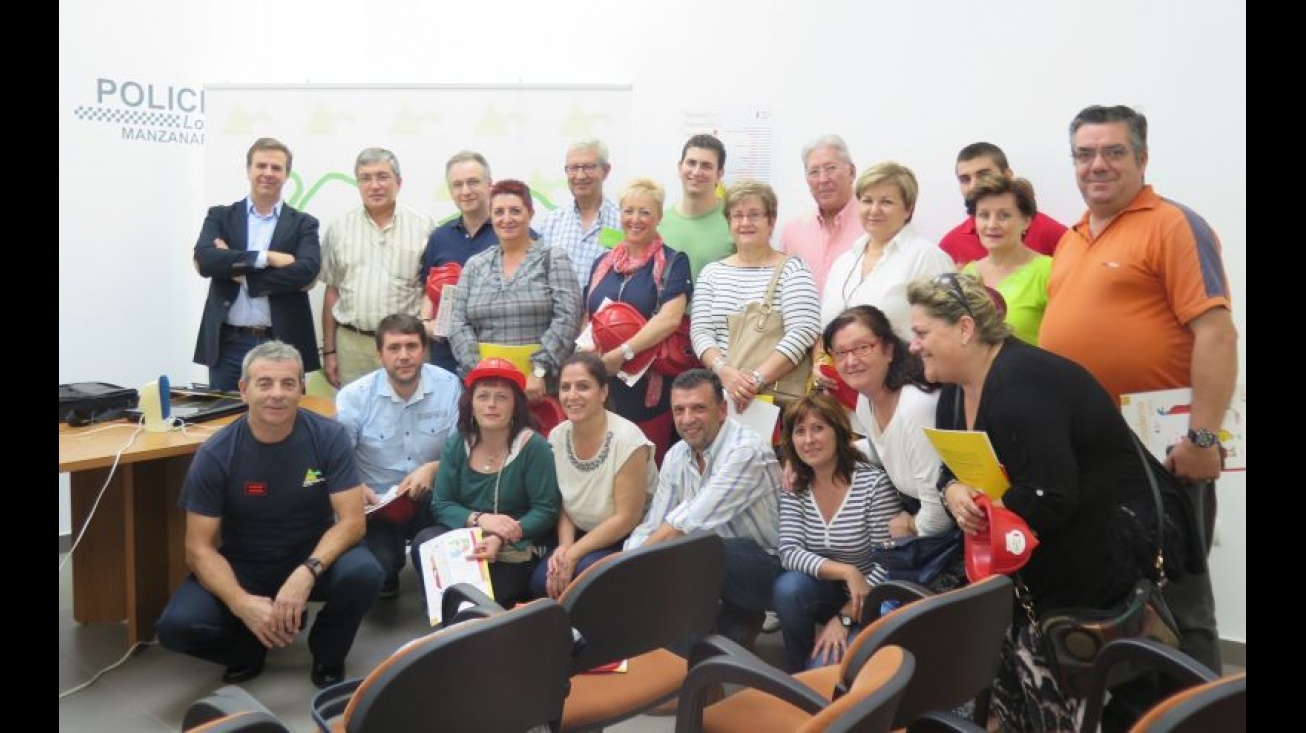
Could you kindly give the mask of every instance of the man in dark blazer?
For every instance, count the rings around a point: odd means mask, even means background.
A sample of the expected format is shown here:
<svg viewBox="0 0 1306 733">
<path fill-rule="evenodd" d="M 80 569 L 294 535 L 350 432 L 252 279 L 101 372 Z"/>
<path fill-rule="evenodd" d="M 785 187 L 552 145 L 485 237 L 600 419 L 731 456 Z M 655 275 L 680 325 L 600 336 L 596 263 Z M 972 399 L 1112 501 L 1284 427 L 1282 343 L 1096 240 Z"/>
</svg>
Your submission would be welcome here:
<svg viewBox="0 0 1306 733">
<path fill-rule="evenodd" d="M 250 183 L 250 196 L 227 206 L 210 207 L 194 250 L 194 265 L 201 276 L 211 279 L 193 361 L 209 367 L 209 385 L 216 389 L 237 391 L 244 355 L 257 344 L 274 339 L 293 345 L 302 355 L 306 373 L 321 368 L 308 292 L 314 284 L 320 268 L 319 220 L 293 208 L 281 201 L 282 189 L 291 171 L 292 155 L 287 146 L 272 138 L 259 138 L 247 152 L 247 172 Z"/>
</svg>

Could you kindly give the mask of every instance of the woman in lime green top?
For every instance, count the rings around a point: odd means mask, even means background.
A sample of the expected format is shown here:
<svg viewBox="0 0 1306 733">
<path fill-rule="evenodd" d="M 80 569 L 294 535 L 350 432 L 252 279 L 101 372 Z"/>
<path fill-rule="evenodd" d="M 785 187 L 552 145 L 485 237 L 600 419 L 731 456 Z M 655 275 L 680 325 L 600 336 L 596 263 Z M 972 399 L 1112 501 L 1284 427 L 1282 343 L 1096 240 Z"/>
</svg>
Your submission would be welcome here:
<svg viewBox="0 0 1306 733">
<path fill-rule="evenodd" d="M 1024 244 L 1022 240 L 1037 210 L 1033 189 L 1026 179 L 994 175 L 984 177 L 971 189 L 966 199 L 967 213 L 974 218 L 980 241 L 988 253 L 986 257 L 968 264 L 962 272 L 978 277 L 982 283 L 997 290 L 1007 302 L 1006 320 L 1016 337 L 1037 346 L 1039 330 L 1047 304 L 1047 291 L 1053 258 L 1037 252 Z"/>
</svg>

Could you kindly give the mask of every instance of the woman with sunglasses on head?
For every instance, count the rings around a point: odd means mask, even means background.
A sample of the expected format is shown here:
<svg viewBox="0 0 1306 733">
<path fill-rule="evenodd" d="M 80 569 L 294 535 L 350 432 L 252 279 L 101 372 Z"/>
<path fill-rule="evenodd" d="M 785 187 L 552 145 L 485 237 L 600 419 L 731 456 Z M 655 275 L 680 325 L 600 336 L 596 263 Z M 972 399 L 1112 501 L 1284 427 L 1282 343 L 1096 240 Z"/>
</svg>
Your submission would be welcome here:
<svg viewBox="0 0 1306 733">
<path fill-rule="evenodd" d="M 872 305 L 881 310 L 903 340 L 909 338 L 909 311 L 906 299 L 906 286 L 914 279 L 953 271 L 955 266 L 950 256 L 938 247 L 937 243 L 919 235 L 911 223 L 919 189 L 916 177 L 910 168 L 887 160 L 870 167 L 857 178 L 854 189 L 865 234 L 831 264 L 821 305 L 821 323 L 828 323 L 847 308 L 863 304 Z M 813 373 L 814 385 L 825 388 L 834 387 L 835 381 L 820 371 L 820 359 L 815 359 Z M 819 357 L 826 349 L 819 343 L 814 355 Z"/>
<path fill-rule="evenodd" d="M 864 602 L 871 586 L 885 579 L 885 571 L 874 561 L 873 550 L 889 539 L 889 522 L 901 509 L 898 495 L 884 471 L 870 463 L 853 444 L 853 435 L 846 410 L 831 397 L 815 391 L 792 403 L 784 412 L 781 445 L 787 466 L 794 476 L 792 491 L 780 492 L 779 556 L 785 571 L 774 583 L 773 596 L 781 627 L 790 672 L 840 663 L 860 625 Z"/>
<path fill-rule="evenodd" d="M 489 572 L 496 602 L 507 608 L 530 597 L 529 584 L 537 560 L 536 547 L 551 542 L 559 511 L 560 498 L 552 451 L 547 441 L 534 429 L 535 420 L 527 405 L 525 376 L 509 361 L 494 357 L 483 360 L 464 378 L 466 388 L 459 400 L 458 429 L 445 444 L 430 501 L 437 524 L 416 534 L 409 549 L 420 581 L 426 577 L 418 549 L 423 542 L 458 527 L 480 527 L 483 536 L 472 552 L 475 557 L 489 561 Z"/>
<path fill-rule="evenodd" d="M 647 502 L 656 488 L 658 476 L 653 457 L 655 447 L 636 424 L 607 409 L 610 385 L 603 360 L 596 353 L 578 352 L 563 362 L 559 383 L 559 399 L 567 418 L 549 434 L 562 500 L 557 525 L 557 545 L 536 568 L 532 582 L 533 596 L 557 598 L 576 576 L 598 560 L 620 550 L 625 539 L 644 517 Z"/>
<path fill-rule="evenodd" d="M 951 535 L 956 545 L 949 550 L 951 557 L 934 577 L 922 580 L 934 591 L 948 590 L 966 583 L 959 535 L 955 523 L 942 506 L 937 486 L 941 463 L 923 428 L 934 427 L 940 385 L 926 379 L 922 360 L 910 351 L 908 343 L 898 336 L 881 310 L 871 305 L 857 305 L 842 312 L 827 324 L 822 339 L 842 381 L 857 392 L 856 418 L 866 432 L 866 451 L 872 463 L 881 466 L 902 496 L 904 509 L 890 521 L 888 528 L 892 539 Z"/>
<path fill-rule="evenodd" d="M 985 257 L 967 264 L 962 271 L 999 292 L 1006 306 L 1005 319 L 1016 336 L 1028 343 L 1037 345 L 1039 328 L 1048 302 L 1048 286 L 1053 259 L 1028 247 L 1023 240 L 1037 211 L 1033 188 L 1026 179 L 997 176 L 982 176 L 966 195 L 967 212 L 973 218 L 980 242 L 987 251 Z"/>
<path fill-rule="evenodd" d="M 1026 596 L 1038 618 L 1055 608 L 1110 609 L 1122 603 L 1136 581 L 1152 574 L 1156 522 L 1153 495 L 1144 462 L 1159 482 L 1166 472 L 1157 461 L 1142 458 L 1131 431 L 1114 400 L 1090 373 L 1075 363 L 1013 337 L 985 286 L 968 275 L 949 274 L 913 282 L 906 293 L 911 306 L 912 352 L 922 357 L 927 379 L 945 384 L 939 396 L 936 423 L 939 428 L 984 431 L 1012 486 L 994 503 L 1020 515 L 1040 541 L 1015 579 L 1028 588 Z M 1076 730 L 1085 700 L 1060 687 L 1036 629 L 1031 629 L 1026 612 L 1016 609 L 994 689 L 993 708 L 1004 730 Z M 940 480 L 944 505 L 967 535 L 986 529 L 987 518 L 974 499 L 981 491 L 956 479 L 945 465 Z M 1167 527 L 1166 555 L 1171 555 L 1171 533 Z"/>
</svg>

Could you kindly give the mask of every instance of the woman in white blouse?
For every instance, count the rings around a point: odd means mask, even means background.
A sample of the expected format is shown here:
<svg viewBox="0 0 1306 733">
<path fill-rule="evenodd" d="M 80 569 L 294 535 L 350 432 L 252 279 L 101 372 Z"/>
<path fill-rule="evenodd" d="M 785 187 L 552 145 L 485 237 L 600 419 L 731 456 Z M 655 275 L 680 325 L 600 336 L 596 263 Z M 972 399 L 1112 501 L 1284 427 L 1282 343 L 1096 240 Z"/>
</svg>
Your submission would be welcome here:
<svg viewBox="0 0 1306 733">
<path fill-rule="evenodd" d="M 954 534 L 957 545 L 956 559 L 926 584 L 937 591 L 958 587 L 965 582 L 960 533 L 942 504 L 938 486 L 941 462 L 923 429 L 934 427 L 940 385 L 927 381 L 920 358 L 910 352 L 908 344 L 899 338 L 883 312 L 872 305 L 857 305 L 842 312 L 828 323 L 822 336 L 842 380 L 859 393 L 855 416 L 866 436 L 866 452 L 873 463 L 882 466 L 901 495 L 904 508 L 887 526 L 894 539 Z"/>
<path fill-rule="evenodd" d="M 789 405 L 784 414 L 781 446 L 794 477 L 793 491 L 781 493 L 778 550 L 785 572 L 775 580 L 773 592 L 790 671 L 839 663 L 859 627 L 870 586 L 883 580 L 886 572 L 873 560 L 873 550 L 889 540 L 888 522 L 901 511 L 899 496 L 883 470 L 869 463 L 855 447 L 847 411 L 831 397 L 815 391 Z"/>
<path fill-rule="evenodd" d="M 728 396 L 741 412 L 761 391 L 793 370 L 816 340 L 820 331 L 820 303 L 812 273 L 802 258 L 788 256 L 770 247 L 777 218 L 777 197 L 768 184 L 752 181 L 741 181 L 730 188 L 725 199 L 724 211 L 737 250 L 734 254 L 705 266 L 696 281 L 691 306 L 691 342 L 701 362 L 718 375 Z M 747 304 L 763 301 L 776 267 L 782 267 L 773 302 L 782 315 L 785 333 L 772 352 L 760 364 L 746 369 L 730 362 L 728 316 L 742 314 Z"/>
<path fill-rule="evenodd" d="M 910 308 L 906 298 L 907 285 L 914 280 L 956 270 L 954 262 L 936 243 L 918 234 L 911 224 L 919 188 L 914 173 L 905 166 L 889 161 L 871 166 L 858 177 L 854 190 L 859 203 L 860 216 L 866 234 L 854 242 L 850 249 L 832 263 L 826 282 L 821 308 L 821 324 L 827 324 L 846 308 L 862 304 L 873 305 L 881 310 L 904 341 L 910 340 Z M 832 386 L 831 380 L 814 367 L 813 378 L 816 385 L 824 387 Z"/>
<path fill-rule="evenodd" d="M 648 498 L 656 488 L 657 471 L 653 457 L 653 444 L 634 423 L 606 409 L 610 382 L 602 358 L 591 352 L 579 352 L 564 360 L 560 374 L 559 398 L 567 418 L 549 433 L 562 501 L 557 528 L 558 544 L 545 561 L 537 566 L 531 585 L 534 596 L 557 598 L 577 574 L 604 557 L 621 549 L 624 540 L 643 518 Z"/>
</svg>

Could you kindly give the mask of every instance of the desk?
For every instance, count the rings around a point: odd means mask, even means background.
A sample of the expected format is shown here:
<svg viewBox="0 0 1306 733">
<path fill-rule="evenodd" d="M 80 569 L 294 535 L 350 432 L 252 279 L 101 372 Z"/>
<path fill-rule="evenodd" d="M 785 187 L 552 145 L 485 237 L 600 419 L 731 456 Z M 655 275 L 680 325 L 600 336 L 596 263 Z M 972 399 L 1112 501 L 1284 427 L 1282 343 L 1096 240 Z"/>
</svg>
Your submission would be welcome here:
<svg viewBox="0 0 1306 733">
<path fill-rule="evenodd" d="M 208 437 L 240 416 L 235 415 L 163 433 L 137 432 L 136 424 L 118 420 L 75 429 L 60 423 L 59 442 L 59 473 L 70 473 L 72 537 L 74 541 L 94 509 L 94 516 L 72 558 L 73 618 L 79 623 L 128 621 L 128 645 L 153 639 L 155 622 L 172 594 L 189 572 L 184 557 L 185 512 L 176 505 L 193 455 Z M 304 396 L 299 405 L 323 415 L 334 416 L 334 403 L 326 398 Z M 111 479 L 109 475 L 119 450 L 123 452 Z M 107 479 L 109 483 L 96 509 L 95 501 Z"/>
</svg>

